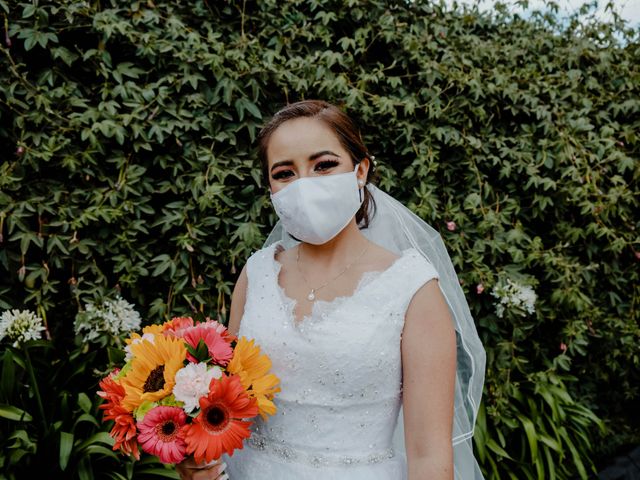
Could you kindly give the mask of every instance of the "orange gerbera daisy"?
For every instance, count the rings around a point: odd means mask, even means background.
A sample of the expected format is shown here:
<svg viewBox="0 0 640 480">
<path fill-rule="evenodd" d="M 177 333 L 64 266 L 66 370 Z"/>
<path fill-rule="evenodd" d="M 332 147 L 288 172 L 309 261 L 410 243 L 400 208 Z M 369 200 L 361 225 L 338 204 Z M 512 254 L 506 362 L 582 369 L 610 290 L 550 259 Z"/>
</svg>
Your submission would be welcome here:
<svg viewBox="0 0 640 480">
<path fill-rule="evenodd" d="M 137 432 L 135 422 L 133 415 L 126 410 L 123 406 L 118 406 L 114 411 L 114 425 L 110 432 L 110 436 L 114 439 L 113 451 L 120 449 L 124 454 L 132 455 L 139 461 L 140 455 L 137 438 Z"/>
<path fill-rule="evenodd" d="M 187 445 L 187 453 L 194 455 L 196 463 L 207 462 L 220 458 L 223 453 L 231 455 L 236 448 L 243 448 L 243 440 L 250 437 L 251 433 L 249 428 L 253 421 L 243 419 L 254 417 L 258 412 L 255 399 L 249 397 L 242 386 L 240 378 L 234 375 L 212 380 L 209 395 L 200 399 L 201 413 L 195 418 L 191 424 L 186 426 L 185 440 Z"/>
<path fill-rule="evenodd" d="M 132 415 L 121 404 L 125 394 L 125 390 L 118 382 L 114 380 L 115 371 L 101 381 L 99 385 L 102 390 L 97 394 L 106 400 L 99 408 L 104 410 L 103 421 L 114 420 L 114 425 L 110 432 L 111 437 L 114 438 L 113 450 L 121 450 L 125 453 L 133 456 L 139 460 L 140 456 L 136 434 L 136 426 Z"/>
<path fill-rule="evenodd" d="M 187 352 L 184 342 L 180 339 L 168 337 L 161 334 L 154 336 L 153 340 L 144 340 L 130 345 L 133 356 L 131 367 L 121 381 L 126 393 L 121 404 L 131 412 L 145 401 L 153 402 L 170 395 L 175 384 L 175 373 L 182 368 Z"/>
<path fill-rule="evenodd" d="M 121 384 L 116 381 L 114 378 L 120 370 L 116 369 L 100 381 L 99 385 L 101 389 L 96 393 L 106 401 L 100 405 L 99 408 L 104 410 L 104 417 L 111 416 L 114 408 L 121 405 L 122 400 L 125 395 L 125 391 Z M 105 420 L 109 420 L 111 418 L 105 418 Z"/>
<path fill-rule="evenodd" d="M 256 398 L 259 411 L 262 418 L 265 420 L 267 415 L 273 415 L 276 411 L 276 407 L 273 401 L 274 395 L 281 390 L 278 386 L 279 380 L 276 375 L 268 373 L 272 366 L 271 361 L 267 355 L 260 353 L 260 347 L 254 344 L 254 340 L 249 340 L 243 336 L 238 341 L 234 349 L 234 354 L 232 359 L 227 366 L 227 371 L 240 377 L 243 386 L 246 390 L 249 396 Z"/>
<path fill-rule="evenodd" d="M 186 329 L 194 326 L 194 320 L 190 317 L 174 317 L 163 325 L 163 333 L 166 335 L 181 338 L 183 335 Z"/>
</svg>

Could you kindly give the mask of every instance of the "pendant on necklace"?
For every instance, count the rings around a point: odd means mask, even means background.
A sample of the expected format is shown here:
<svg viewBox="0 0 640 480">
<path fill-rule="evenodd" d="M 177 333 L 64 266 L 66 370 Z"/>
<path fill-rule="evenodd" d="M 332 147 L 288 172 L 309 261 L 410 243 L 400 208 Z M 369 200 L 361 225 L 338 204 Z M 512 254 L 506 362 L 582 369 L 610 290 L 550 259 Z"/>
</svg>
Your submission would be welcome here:
<svg viewBox="0 0 640 480">
<path fill-rule="evenodd" d="M 310 301 L 314 301 L 315 299 L 315 294 L 313 288 L 307 296 L 307 299 Z"/>
</svg>

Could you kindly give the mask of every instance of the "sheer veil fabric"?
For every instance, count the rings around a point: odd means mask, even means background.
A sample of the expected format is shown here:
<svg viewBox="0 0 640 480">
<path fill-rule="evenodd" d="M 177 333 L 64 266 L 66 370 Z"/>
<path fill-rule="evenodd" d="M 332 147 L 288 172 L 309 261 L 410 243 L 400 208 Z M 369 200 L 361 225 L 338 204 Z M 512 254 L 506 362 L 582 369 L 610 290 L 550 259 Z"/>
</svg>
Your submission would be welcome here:
<svg viewBox="0 0 640 480">
<path fill-rule="evenodd" d="M 483 480 L 482 475 L 473 454 L 472 439 L 474 428 L 482 393 L 484 380 L 486 356 L 461 286 L 449 255 L 439 233 L 398 201 L 372 184 L 367 184 L 367 188 L 374 199 L 375 210 L 370 218 L 369 227 L 361 231 L 371 241 L 399 255 L 407 248 L 414 248 L 434 266 L 439 275 L 439 286 L 449 307 L 456 331 L 457 347 L 457 366 L 455 388 L 454 415 L 452 443 L 454 448 L 454 467 L 456 480 Z M 279 221 L 269 235 L 264 246 L 280 241 L 286 249 L 298 244 L 283 228 Z M 394 433 L 394 448 L 398 454 L 406 455 L 404 436 L 403 412 L 401 407 L 396 429 Z"/>
</svg>

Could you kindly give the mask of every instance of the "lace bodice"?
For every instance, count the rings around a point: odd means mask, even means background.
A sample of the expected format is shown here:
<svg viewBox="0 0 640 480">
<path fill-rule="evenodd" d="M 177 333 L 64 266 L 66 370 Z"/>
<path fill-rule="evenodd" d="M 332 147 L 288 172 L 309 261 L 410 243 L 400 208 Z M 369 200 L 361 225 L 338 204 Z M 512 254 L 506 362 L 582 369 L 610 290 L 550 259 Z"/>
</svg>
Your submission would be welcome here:
<svg viewBox="0 0 640 480">
<path fill-rule="evenodd" d="M 406 309 L 416 291 L 428 281 L 438 276 L 434 268 L 416 250 L 408 249 L 386 270 L 365 273 L 353 294 L 328 301 L 316 300 L 311 313 L 298 323 L 294 319 L 295 300 L 288 298 L 277 282 L 281 265 L 275 258 L 276 249 L 283 248 L 277 243 L 252 254 L 247 264 L 248 288 L 239 335 L 254 338 L 273 362 L 272 371 L 281 379 L 281 392 L 276 396 L 277 414 L 265 421 L 259 418 L 252 427 L 254 434 L 244 448 L 225 458 L 231 479 L 251 480 L 260 478 L 295 479 L 332 478 L 398 480 L 406 477 L 404 459 L 396 456 L 392 448 L 392 440 L 402 399 L 402 372 L 400 343 Z"/>
</svg>

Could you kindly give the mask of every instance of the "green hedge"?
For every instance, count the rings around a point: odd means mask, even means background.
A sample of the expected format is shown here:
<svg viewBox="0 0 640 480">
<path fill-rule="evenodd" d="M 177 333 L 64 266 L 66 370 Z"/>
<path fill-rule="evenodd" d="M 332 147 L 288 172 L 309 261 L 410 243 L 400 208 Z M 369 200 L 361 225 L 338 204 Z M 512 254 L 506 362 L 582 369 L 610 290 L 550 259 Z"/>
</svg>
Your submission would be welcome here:
<svg viewBox="0 0 640 480">
<path fill-rule="evenodd" d="M 84 302 L 120 291 L 151 322 L 191 309 L 226 318 L 231 286 L 249 254 L 259 248 L 275 219 L 255 158 L 255 135 L 267 117 L 285 103 L 302 98 L 321 98 L 338 103 L 361 122 L 366 143 L 378 160 L 381 187 L 393 193 L 442 233 L 461 277 L 488 354 L 487 383 L 475 443 L 480 464 L 490 478 L 586 478 L 594 460 L 603 464 L 616 449 L 640 440 L 636 410 L 640 401 L 639 254 L 640 36 L 620 20 L 580 22 L 577 15 L 563 20 L 552 8 L 523 15 L 519 9 L 498 4 L 488 14 L 420 1 L 203 1 L 0 1 L 6 35 L 0 51 L 0 308 L 29 307 L 43 315 L 62 359 L 73 346 L 72 319 Z M 512 310 L 499 318 L 491 292 L 508 278 L 534 289 L 538 297 L 534 314 Z M 18 458 L 2 453 L 8 478 L 39 459 L 37 430 L 31 430 L 36 446 Z M 88 367 L 79 382 L 60 388 L 72 396 L 94 388 L 97 380 Z M 16 421 L 0 420 L 2 451 L 9 453 Z M 108 361 L 103 351 L 94 356 L 72 360 L 104 371 Z M 117 474 L 88 464 L 84 470 L 118 479 Z M 599 417 L 608 428 L 602 444 Z M 4 392 L 0 404 L 13 402 Z"/>
</svg>

